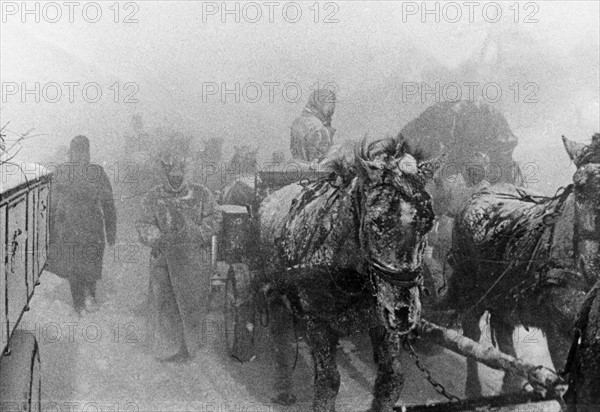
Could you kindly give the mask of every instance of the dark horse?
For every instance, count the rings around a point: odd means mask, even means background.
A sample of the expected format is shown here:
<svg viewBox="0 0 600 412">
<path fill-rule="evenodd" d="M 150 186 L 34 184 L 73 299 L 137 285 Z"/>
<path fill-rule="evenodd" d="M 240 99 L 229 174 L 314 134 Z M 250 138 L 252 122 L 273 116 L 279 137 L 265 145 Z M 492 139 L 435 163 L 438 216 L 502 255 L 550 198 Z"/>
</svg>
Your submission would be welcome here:
<svg viewBox="0 0 600 412">
<path fill-rule="evenodd" d="M 589 293 L 581 308 L 575 327 L 575 334 L 566 369 L 569 374 L 569 388 L 564 398 L 568 405 L 568 412 L 590 412 L 600 410 L 600 279 Z"/>
<path fill-rule="evenodd" d="M 562 367 L 567 355 L 571 330 L 586 292 L 592 287 L 600 268 L 600 134 L 595 134 L 590 145 L 574 143 L 563 137 L 564 147 L 577 168 L 572 184 L 552 198 L 537 197 L 531 193 L 507 184 L 489 187 L 475 194 L 456 219 L 454 227 L 450 262 L 454 271 L 450 281 L 446 305 L 460 312 L 464 335 L 476 341 L 480 338 L 479 321 L 484 311 L 489 310 L 492 335 L 501 351 L 516 356 L 512 336 L 513 328 L 518 325 L 538 327 L 546 334 L 550 353 L 556 367 Z M 469 397 L 479 396 L 481 392 L 476 360 L 468 359 L 466 391 Z M 502 391 L 514 390 L 517 382 L 511 375 L 505 374 Z"/>
<path fill-rule="evenodd" d="M 391 412 L 400 395 L 404 380 L 400 360 L 400 344 L 421 318 L 420 290 L 422 286 L 422 261 L 427 233 L 431 230 L 434 219 L 431 196 L 425 191 L 425 185 L 439 165 L 436 160 L 425 162 L 401 137 L 362 145 L 352 161 L 341 160 L 332 163 L 332 176 L 305 185 L 293 184 L 276 191 L 263 201 L 260 210 L 262 244 L 268 257 L 266 275 L 275 297 L 279 297 L 297 319 L 301 318 L 306 326 L 307 339 L 314 360 L 315 386 L 313 405 L 314 411 L 334 411 L 340 380 L 335 358 L 338 339 L 354 331 L 369 331 L 374 350 L 374 359 L 378 369 L 371 410 Z M 279 349 L 283 344 L 278 324 L 275 320 L 271 325 L 271 332 Z"/>
</svg>

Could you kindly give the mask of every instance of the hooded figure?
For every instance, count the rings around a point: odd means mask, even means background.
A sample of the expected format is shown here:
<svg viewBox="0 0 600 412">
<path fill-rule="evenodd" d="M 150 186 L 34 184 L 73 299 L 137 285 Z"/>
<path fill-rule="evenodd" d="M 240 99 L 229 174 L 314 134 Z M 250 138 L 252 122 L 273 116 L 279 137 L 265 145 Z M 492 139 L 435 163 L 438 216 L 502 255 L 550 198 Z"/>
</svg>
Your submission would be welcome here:
<svg viewBox="0 0 600 412">
<path fill-rule="evenodd" d="M 77 136 L 71 140 L 68 154 L 69 161 L 58 166 L 53 176 L 52 211 L 50 219 L 50 245 L 48 270 L 57 275 L 69 280 L 74 308 L 79 314 L 84 308 L 91 312 L 98 309 L 95 299 L 96 282 L 101 278 L 105 241 L 105 237 L 110 245 L 115 245 L 116 229 L 116 212 L 110 180 L 101 166 L 90 162 L 90 141 L 84 136 Z"/>
<path fill-rule="evenodd" d="M 210 288 L 211 266 L 210 248 L 213 235 L 219 232 L 221 217 L 216 201 L 206 187 L 186 182 L 186 168 L 187 164 L 185 142 L 174 143 L 160 160 L 164 178 L 163 183 L 152 190 L 143 199 L 141 216 L 136 223 L 140 242 L 151 248 L 148 308 L 148 339 L 156 358 L 165 361 L 184 361 L 190 358 L 204 342 L 203 332 Z"/>
<path fill-rule="evenodd" d="M 308 102 L 299 117 L 295 119 L 291 127 L 291 139 L 290 148 L 294 160 L 311 163 L 315 162 L 319 162 L 325 158 L 329 150 L 333 144 L 333 137 L 335 133 L 335 129 L 331 127 L 331 119 L 335 109 L 335 105 L 336 97 L 333 91 L 325 89 L 317 89 L 311 94 Z"/>
</svg>

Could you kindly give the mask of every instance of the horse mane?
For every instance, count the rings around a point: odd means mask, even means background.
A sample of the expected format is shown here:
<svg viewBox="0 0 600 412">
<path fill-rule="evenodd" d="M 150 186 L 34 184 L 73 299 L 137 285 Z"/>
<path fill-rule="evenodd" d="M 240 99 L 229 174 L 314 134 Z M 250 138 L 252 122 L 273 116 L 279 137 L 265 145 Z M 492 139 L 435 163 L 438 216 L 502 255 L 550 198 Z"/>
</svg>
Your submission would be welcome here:
<svg viewBox="0 0 600 412">
<path fill-rule="evenodd" d="M 341 177 L 345 182 L 357 175 L 356 166 L 358 161 L 372 161 L 382 157 L 387 160 L 402 158 L 406 154 L 411 155 L 418 162 L 424 161 L 425 155 L 422 149 L 413 147 L 400 133 L 395 137 L 388 137 L 380 139 L 367 143 L 366 135 L 360 143 L 356 145 L 354 152 L 354 158 L 349 160 L 346 156 L 340 156 L 329 161 L 326 165 L 328 170 Z"/>
<path fill-rule="evenodd" d="M 389 159 L 397 159 L 402 157 L 407 154 L 411 155 L 418 161 L 424 160 L 424 154 L 422 150 L 417 148 L 414 148 L 402 134 L 399 134 L 395 137 L 388 137 L 374 141 L 368 144 L 367 145 L 366 138 L 363 138 L 359 149 L 355 152 L 357 157 L 365 161 L 371 161 L 378 157 L 383 156 Z"/>
</svg>

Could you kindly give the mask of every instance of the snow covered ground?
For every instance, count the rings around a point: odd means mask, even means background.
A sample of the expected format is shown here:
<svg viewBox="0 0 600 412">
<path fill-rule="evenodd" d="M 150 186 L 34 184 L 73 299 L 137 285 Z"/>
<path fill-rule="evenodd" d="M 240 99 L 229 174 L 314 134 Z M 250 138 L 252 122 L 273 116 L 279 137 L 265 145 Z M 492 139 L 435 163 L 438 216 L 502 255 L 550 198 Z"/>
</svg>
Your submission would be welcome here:
<svg viewBox="0 0 600 412">
<path fill-rule="evenodd" d="M 255 360 L 243 364 L 227 355 L 224 348 L 222 311 L 216 299 L 206 325 L 206 345 L 191 363 L 183 364 L 160 363 L 153 358 L 145 345 L 145 302 L 147 287 L 148 250 L 138 248 L 131 223 L 125 213 L 119 224 L 118 245 L 113 249 L 107 249 L 103 279 L 98 284 L 100 311 L 78 318 L 71 309 L 71 300 L 67 281 L 45 271 L 31 303 L 31 309 L 24 318 L 21 327 L 35 332 L 40 345 L 43 376 L 42 411 L 224 411 L 309 411 L 312 397 L 312 364 L 306 345 L 301 341 L 298 365 L 293 373 L 298 404 L 291 408 L 282 408 L 271 403 L 273 375 L 269 349 L 264 336 L 258 343 L 258 355 Z M 367 336 L 341 340 L 338 361 L 342 382 L 337 404 L 338 410 L 355 412 L 368 409 L 371 399 L 371 390 L 375 377 L 370 345 Z M 431 369 L 432 375 L 452 393 L 464 398 L 464 384 L 466 369 L 464 358 L 444 350 L 440 355 L 424 358 L 424 364 Z M 405 360 L 407 378 L 401 401 L 403 405 L 445 401 L 425 380 L 407 354 Z M 541 332 L 527 332 L 523 329 L 515 332 L 519 354 L 536 363 L 551 366 Z M 482 366 L 480 370 L 485 394 L 498 393 L 503 374 Z"/>
</svg>

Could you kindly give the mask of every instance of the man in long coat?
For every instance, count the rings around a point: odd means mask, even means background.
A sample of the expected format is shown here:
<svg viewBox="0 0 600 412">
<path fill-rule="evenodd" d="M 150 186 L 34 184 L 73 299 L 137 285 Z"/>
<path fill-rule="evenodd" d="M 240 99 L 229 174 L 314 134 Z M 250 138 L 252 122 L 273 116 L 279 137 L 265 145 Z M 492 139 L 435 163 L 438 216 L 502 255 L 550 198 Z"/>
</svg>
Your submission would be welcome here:
<svg viewBox="0 0 600 412">
<path fill-rule="evenodd" d="M 216 201 L 206 187 L 186 182 L 186 153 L 184 144 L 173 143 L 172 148 L 162 156 L 161 165 L 164 175 L 164 182 L 148 193 L 143 200 L 141 217 L 136 223 L 140 242 L 151 248 L 150 266 L 148 335 L 150 344 L 156 358 L 163 361 L 184 361 L 193 356 L 204 340 L 203 331 L 210 288 L 211 265 L 210 248 L 212 237 L 219 231 L 221 216 Z"/>
<path fill-rule="evenodd" d="M 96 282 L 101 278 L 105 240 L 111 245 L 115 245 L 116 229 L 116 212 L 110 180 L 101 166 L 90 162 L 90 143 L 86 137 L 80 135 L 72 139 L 69 150 L 69 162 L 58 165 L 53 176 L 52 205 L 50 223 L 50 247 L 48 267 L 49 271 L 69 280 L 74 308 L 79 315 L 85 309 L 90 312 L 97 310 L 96 293 Z"/>
<path fill-rule="evenodd" d="M 312 92 L 310 96 L 307 104 L 299 117 L 295 119 L 291 127 L 291 134 L 290 149 L 293 157 L 296 161 L 311 163 L 313 166 L 324 159 L 332 146 L 335 130 L 331 125 L 331 121 L 335 108 L 336 95 L 333 91 L 325 89 L 317 89 Z"/>
</svg>

